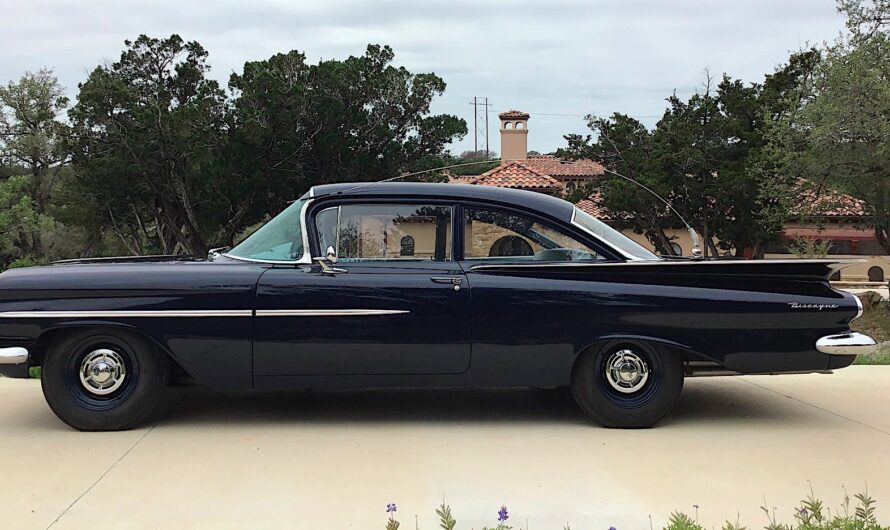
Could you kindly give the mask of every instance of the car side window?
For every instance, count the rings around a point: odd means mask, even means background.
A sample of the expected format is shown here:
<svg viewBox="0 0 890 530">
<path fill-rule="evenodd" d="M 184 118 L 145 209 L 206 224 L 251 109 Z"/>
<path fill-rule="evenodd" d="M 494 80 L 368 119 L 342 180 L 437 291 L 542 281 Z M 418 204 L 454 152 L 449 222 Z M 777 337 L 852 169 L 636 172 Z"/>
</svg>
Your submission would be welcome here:
<svg viewBox="0 0 890 530">
<path fill-rule="evenodd" d="M 385 261 L 394 260 L 405 261 L 449 261 L 451 257 L 452 237 L 451 230 L 452 210 L 451 206 L 394 204 L 350 204 L 324 209 L 316 215 L 316 229 L 322 254 L 331 246 L 340 262 Z"/>
<path fill-rule="evenodd" d="M 464 258 L 468 260 L 500 260 L 504 259 L 538 261 L 595 261 L 604 259 L 593 249 L 572 237 L 560 231 L 525 216 L 493 210 L 474 208 L 465 208 Z"/>
</svg>

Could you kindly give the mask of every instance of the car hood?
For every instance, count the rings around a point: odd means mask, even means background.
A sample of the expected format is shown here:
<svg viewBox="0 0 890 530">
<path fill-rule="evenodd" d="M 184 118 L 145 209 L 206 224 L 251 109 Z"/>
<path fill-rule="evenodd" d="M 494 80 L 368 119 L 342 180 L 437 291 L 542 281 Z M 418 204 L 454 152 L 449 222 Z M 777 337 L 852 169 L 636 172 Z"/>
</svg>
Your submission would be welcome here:
<svg viewBox="0 0 890 530">
<path fill-rule="evenodd" d="M 124 291 L 133 293 L 151 291 L 159 294 L 165 292 L 233 290 L 253 290 L 259 277 L 269 266 L 265 265 L 227 260 L 213 261 L 165 257 L 127 258 L 81 260 L 8 270 L 0 274 L 0 301 L 14 299 L 24 296 L 57 296 L 61 297 L 82 295 L 87 291 L 120 293 Z"/>
</svg>

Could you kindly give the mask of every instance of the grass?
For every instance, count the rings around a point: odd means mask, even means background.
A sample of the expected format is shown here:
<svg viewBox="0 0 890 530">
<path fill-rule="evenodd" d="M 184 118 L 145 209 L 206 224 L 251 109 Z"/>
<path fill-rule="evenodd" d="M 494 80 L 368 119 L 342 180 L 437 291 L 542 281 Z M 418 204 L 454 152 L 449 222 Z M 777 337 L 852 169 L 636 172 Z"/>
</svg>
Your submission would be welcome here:
<svg viewBox="0 0 890 530">
<path fill-rule="evenodd" d="M 861 365 L 890 365 L 890 329 L 890 305 L 886 302 L 882 302 L 878 305 L 865 310 L 862 316 L 851 323 L 851 329 L 868 335 L 874 338 L 880 345 L 877 351 L 869 356 L 858 356 L 854 364 Z"/>
<path fill-rule="evenodd" d="M 765 499 L 761 509 L 765 516 L 761 523 L 751 527 L 742 526 L 737 515 L 735 522 L 728 520 L 721 526 L 721 530 L 745 530 L 762 527 L 766 530 L 890 530 L 890 527 L 884 525 L 879 522 L 876 513 L 876 501 L 865 492 L 850 497 L 845 488 L 840 506 L 830 507 L 816 497 L 811 486 L 809 494 L 798 503 L 791 512 L 793 517 L 792 522 L 781 522 L 777 520 L 776 508 L 770 508 Z M 663 530 L 707 530 L 698 520 L 699 505 L 693 505 L 695 512 L 691 515 L 678 511 L 673 512 Z M 461 525 L 453 514 L 450 506 L 444 501 L 435 512 L 439 519 L 437 528 L 444 530 L 459 530 L 467 527 L 466 523 Z M 497 526 L 483 526 L 481 530 L 521 530 L 529 528 L 528 520 L 523 525 L 512 526 L 512 515 L 504 505 L 497 512 Z M 388 503 L 386 508 L 385 530 L 399 530 L 401 525 L 396 503 Z M 641 524 L 635 527 L 655 530 L 650 514 L 648 526 L 641 522 L 645 519 L 640 517 Z M 618 530 L 613 526 L 609 526 L 607 521 L 597 527 L 601 529 Z M 415 522 L 414 528 L 418 528 L 419 516 L 414 514 Z M 571 526 L 567 523 L 562 529 L 571 530 Z M 495 508 L 489 513 L 494 520 Z"/>
</svg>

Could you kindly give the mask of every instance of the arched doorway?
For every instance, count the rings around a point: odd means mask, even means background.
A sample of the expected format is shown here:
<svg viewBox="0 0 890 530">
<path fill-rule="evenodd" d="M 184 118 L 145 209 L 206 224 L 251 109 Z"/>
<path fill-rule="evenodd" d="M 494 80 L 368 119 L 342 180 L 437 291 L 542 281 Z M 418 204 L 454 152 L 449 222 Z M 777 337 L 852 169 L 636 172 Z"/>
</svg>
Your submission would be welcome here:
<svg viewBox="0 0 890 530">
<path fill-rule="evenodd" d="M 529 256 L 534 255 L 533 249 L 529 243 L 519 236 L 509 235 L 497 239 L 491 247 L 489 253 L 489 257 Z"/>
<path fill-rule="evenodd" d="M 871 282 L 885 282 L 885 277 L 884 272 L 882 268 L 878 266 L 873 266 L 868 269 L 868 280 Z"/>
<path fill-rule="evenodd" d="M 402 237 L 400 241 L 400 256 L 415 256 L 415 240 L 413 236 L 407 235 Z"/>
</svg>

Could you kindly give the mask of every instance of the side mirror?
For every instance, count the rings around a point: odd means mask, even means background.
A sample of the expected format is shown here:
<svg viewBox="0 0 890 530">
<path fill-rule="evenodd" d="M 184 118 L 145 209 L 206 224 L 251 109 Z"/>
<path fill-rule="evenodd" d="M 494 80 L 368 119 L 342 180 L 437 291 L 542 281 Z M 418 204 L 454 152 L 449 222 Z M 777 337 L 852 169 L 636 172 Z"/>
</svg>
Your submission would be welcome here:
<svg viewBox="0 0 890 530">
<path fill-rule="evenodd" d="M 332 263 L 336 263 L 337 261 L 337 256 L 335 250 L 333 246 L 328 246 L 326 250 L 326 257 L 328 261 Z"/>
</svg>

